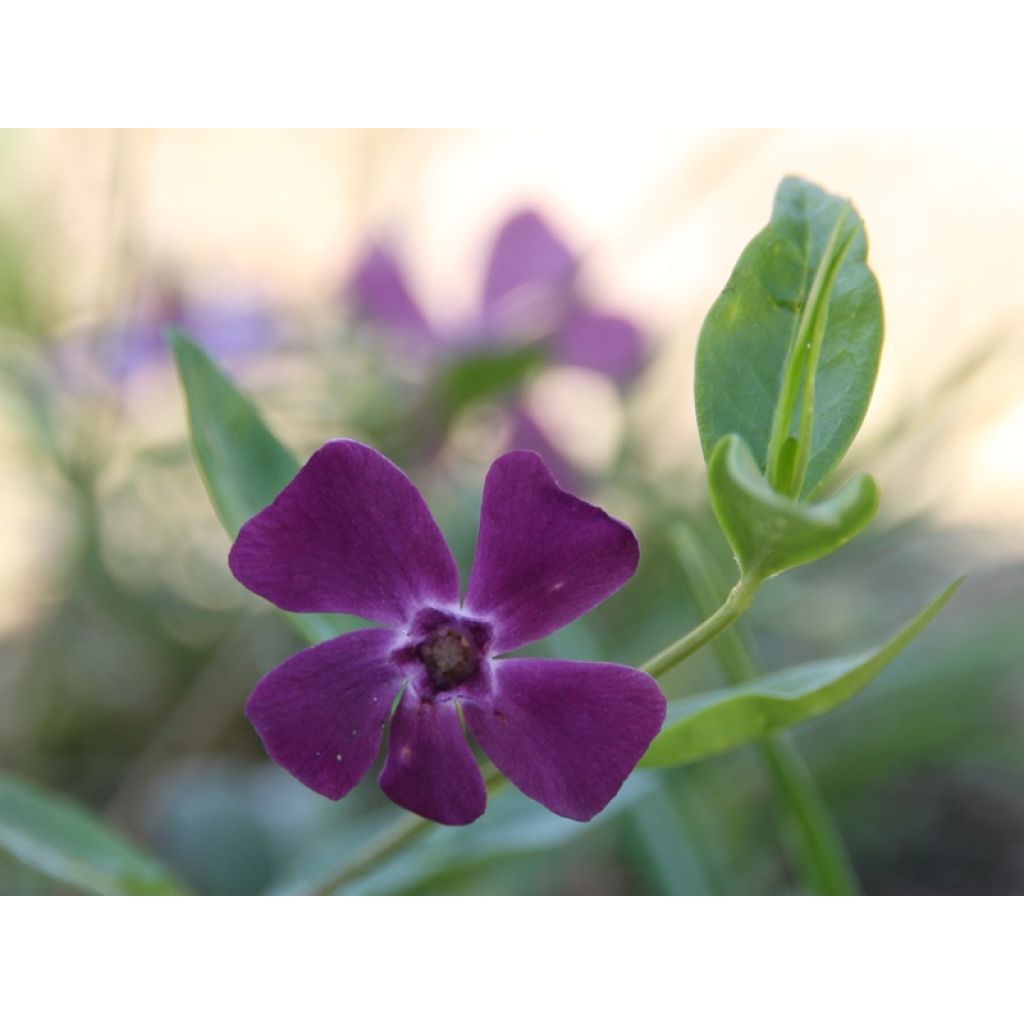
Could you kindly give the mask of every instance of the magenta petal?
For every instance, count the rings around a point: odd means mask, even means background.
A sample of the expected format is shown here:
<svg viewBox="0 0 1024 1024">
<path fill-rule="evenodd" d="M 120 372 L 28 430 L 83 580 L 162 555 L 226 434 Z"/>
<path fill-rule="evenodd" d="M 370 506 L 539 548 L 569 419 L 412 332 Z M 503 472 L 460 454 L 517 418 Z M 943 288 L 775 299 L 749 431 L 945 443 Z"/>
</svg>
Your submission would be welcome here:
<svg viewBox="0 0 1024 1024">
<path fill-rule="evenodd" d="M 271 757 L 306 786 L 333 800 L 345 796 L 369 770 L 380 747 L 383 730 L 403 677 L 390 655 L 399 638 L 390 630 L 360 630 L 331 640 L 292 656 L 262 679 L 247 702 L 246 712 Z"/>
<path fill-rule="evenodd" d="M 375 450 L 352 440 L 335 440 L 319 448 L 274 502 L 244 525 L 228 556 L 231 570 L 242 584 L 285 610 L 297 612 L 345 612 L 396 626 L 405 625 L 424 604 L 455 605 L 459 596 L 459 573 L 444 539 L 420 493 L 400 469 Z"/>
<path fill-rule="evenodd" d="M 485 276 L 482 302 L 484 319 L 489 320 L 496 311 L 494 307 L 510 297 L 513 292 L 529 289 L 563 289 L 570 285 L 577 268 L 577 259 L 536 212 L 525 210 L 509 219 L 500 230 L 493 247 Z"/>
<path fill-rule="evenodd" d="M 392 721 L 387 760 L 379 781 L 383 792 L 397 804 L 421 816 L 446 825 L 465 825 L 477 819 L 485 810 L 487 799 L 486 786 L 467 741 L 455 702 L 424 702 L 408 687 Z"/>
<path fill-rule="evenodd" d="M 642 672 L 619 665 L 530 659 L 512 659 L 493 663 L 496 685 L 492 704 L 465 704 L 466 721 L 473 735 L 500 771 L 527 795 L 559 815 L 585 822 L 601 811 L 616 794 L 662 727 L 667 703 L 654 679 Z"/>
<path fill-rule="evenodd" d="M 378 243 L 369 247 L 358 262 L 349 284 L 349 294 L 362 318 L 404 339 L 419 342 L 432 340 L 430 325 L 412 297 L 395 254 L 387 246 Z"/>
<path fill-rule="evenodd" d="M 643 360 L 644 348 L 641 333 L 633 323 L 619 316 L 599 313 L 582 307 L 576 307 L 568 316 L 561 331 L 556 352 L 556 362 L 592 369 L 618 381 L 626 381 L 637 372 Z"/>
<path fill-rule="evenodd" d="M 541 638 L 581 616 L 616 591 L 634 574 L 639 555 L 637 540 L 628 526 L 560 488 L 540 457 L 533 452 L 515 451 L 501 457 L 493 463 L 485 483 L 476 556 L 469 583 L 465 607 L 471 615 L 489 620 L 494 630 L 492 653 L 504 653 Z"/>
</svg>

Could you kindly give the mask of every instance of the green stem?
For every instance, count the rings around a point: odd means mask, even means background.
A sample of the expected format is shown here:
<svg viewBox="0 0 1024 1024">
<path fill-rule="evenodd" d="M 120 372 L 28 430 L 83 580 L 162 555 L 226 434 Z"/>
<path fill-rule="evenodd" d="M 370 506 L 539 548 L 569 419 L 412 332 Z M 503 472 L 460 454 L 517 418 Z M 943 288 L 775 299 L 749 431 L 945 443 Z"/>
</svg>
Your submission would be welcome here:
<svg viewBox="0 0 1024 1024">
<path fill-rule="evenodd" d="M 717 636 L 740 617 L 752 601 L 760 581 L 749 578 L 741 578 L 721 606 L 690 632 L 641 665 L 640 669 L 655 677 L 663 675 Z"/>
<path fill-rule="evenodd" d="M 397 820 L 393 826 L 369 840 L 350 857 L 346 859 L 333 871 L 321 878 L 316 886 L 310 890 L 309 895 L 331 895 L 342 886 L 364 874 L 375 866 L 387 860 L 434 824 L 430 820 L 410 813 Z"/>
<path fill-rule="evenodd" d="M 322 877 L 308 895 L 330 895 L 346 884 L 365 874 L 390 858 L 434 825 L 431 820 L 409 813 L 397 821 L 392 827 L 373 837 L 330 872 Z M 498 789 L 504 780 L 492 764 L 482 769 L 489 797 Z"/>
<path fill-rule="evenodd" d="M 842 838 L 828 807 L 809 769 L 788 735 L 782 734 L 760 742 L 760 749 L 778 790 L 785 800 L 792 818 L 798 855 L 804 877 L 809 889 L 817 895 L 859 895 L 859 885 Z"/>
<path fill-rule="evenodd" d="M 758 746 L 787 812 L 789 827 L 804 880 L 809 890 L 820 895 L 856 895 L 860 890 L 840 833 L 810 772 L 788 735 L 776 735 L 761 741 Z M 678 528 L 673 537 L 688 585 L 699 608 L 714 607 L 715 594 L 721 589 L 713 568 L 699 545 L 686 528 Z M 713 648 L 729 681 L 737 685 L 760 674 L 760 667 L 751 645 L 739 628 L 720 636 Z"/>
<path fill-rule="evenodd" d="M 829 299 L 839 270 L 855 236 L 855 232 L 849 232 L 842 243 L 838 243 L 822 283 L 821 298 L 818 302 L 810 333 L 802 393 L 797 450 L 791 484 L 794 497 L 802 490 L 810 459 L 813 440 L 813 426 L 818 366 L 828 318 Z M 847 209 L 839 218 L 834 229 L 829 245 L 837 238 L 846 218 Z"/>
<path fill-rule="evenodd" d="M 853 231 L 840 244 L 840 235 L 850 211 L 848 204 L 837 218 L 820 260 L 785 360 L 780 393 L 776 405 L 766 457 L 766 475 L 774 490 L 793 496 L 802 488 L 810 451 L 813 422 L 814 378 L 826 321 L 828 303 L 838 270 L 854 237 Z M 791 436 L 792 423 L 802 389 L 804 394 L 798 437 Z"/>
</svg>

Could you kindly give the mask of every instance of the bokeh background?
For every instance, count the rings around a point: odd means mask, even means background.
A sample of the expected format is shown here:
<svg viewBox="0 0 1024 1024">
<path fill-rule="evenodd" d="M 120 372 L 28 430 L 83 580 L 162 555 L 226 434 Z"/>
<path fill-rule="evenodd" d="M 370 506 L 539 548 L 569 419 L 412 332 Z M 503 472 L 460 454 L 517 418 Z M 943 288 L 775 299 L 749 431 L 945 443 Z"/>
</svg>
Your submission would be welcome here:
<svg viewBox="0 0 1024 1024">
<path fill-rule="evenodd" d="M 360 436 L 398 458 L 426 491 L 464 566 L 471 560 L 481 479 L 491 457 L 518 438 L 524 411 L 564 478 L 637 528 L 646 553 L 637 579 L 604 607 L 549 641 L 544 653 L 639 663 L 696 620 L 668 535 L 685 522 L 727 582 L 731 562 L 707 508 L 692 400 L 692 358 L 701 322 L 745 243 L 765 224 L 779 178 L 794 172 L 854 201 L 865 220 L 886 310 L 886 343 L 874 402 L 845 467 L 875 473 L 884 498 L 876 524 L 841 553 L 767 584 L 743 626 L 767 668 L 863 649 L 883 639 L 954 573 L 970 577 L 944 616 L 861 697 L 795 734 L 842 829 L 867 893 L 1024 893 L 1024 394 L 1023 390 L 1024 140 L 1012 132 L 604 131 L 37 130 L 0 132 L 0 766 L 74 796 L 162 853 L 196 890 L 217 894 L 286 889 L 295 873 L 337 855 L 391 813 L 371 781 L 338 805 L 307 792 L 267 759 L 241 710 L 260 675 L 302 644 L 285 622 L 236 584 L 225 567 L 228 545 L 189 457 L 183 403 L 161 333 L 168 322 L 188 327 L 256 399 L 276 431 L 303 457 L 330 436 Z M 796 890 L 792 859 L 760 760 L 742 751 L 634 784 L 591 826 L 569 824 L 504 792 L 480 824 L 442 836 L 360 883 L 358 891 L 541 893 L 784 893 Z M 521 210 L 535 211 L 580 259 L 580 294 L 640 328 L 644 357 L 628 375 L 545 361 L 451 370 L 473 346 L 425 355 L 364 314 L 352 278 L 372 243 L 399 255 L 411 290 L 440 333 L 465 336 L 497 230 Z M 665 681 L 672 696 L 719 683 L 721 670 L 706 650 Z M 50 882 L 0 858 L 0 892 L 49 892 Z"/>
</svg>

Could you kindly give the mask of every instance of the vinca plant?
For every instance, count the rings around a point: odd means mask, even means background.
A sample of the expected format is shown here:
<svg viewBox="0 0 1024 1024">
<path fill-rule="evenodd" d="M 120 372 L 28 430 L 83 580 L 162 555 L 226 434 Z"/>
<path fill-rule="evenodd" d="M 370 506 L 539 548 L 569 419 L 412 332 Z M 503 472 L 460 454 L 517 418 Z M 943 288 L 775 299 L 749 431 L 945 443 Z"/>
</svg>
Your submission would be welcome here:
<svg viewBox="0 0 1024 1024">
<path fill-rule="evenodd" d="M 560 656 L 559 636 L 618 592 L 612 615 L 629 602 L 631 579 L 645 558 L 644 534 L 591 501 L 587 481 L 560 465 L 518 398 L 521 381 L 544 362 L 587 365 L 624 381 L 643 360 L 639 332 L 623 318 L 591 307 L 577 286 L 572 253 L 529 214 L 511 219 L 494 247 L 481 312 L 461 336 L 430 325 L 405 286 L 395 256 L 378 244 L 367 250 L 350 287 L 363 321 L 401 335 L 409 359 L 434 362 L 433 385 L 407 407 L 411 421 L 391 436 L 431 438 L 426 445 L 397 445 L 389 457 L 361 439 L 327 437 L 304 463 L 275 436 L 259 410 L 196 337 L 177 329 L 168 336 L 186 400 L 194 461 L 231 544 L 228 566 L 238 582 L 282 613 L 307 645 L 254 683 L 245 711 L 270 758 L 321 798 L 343 801 L 381 763 L 376 782 L 394 809 L 381 808 L 298 861 L 269 891 L 297 893 L 410 892 L 426 877 L 467 858 L 515 854 L 536 830 L 578 830 L 644 804 L 646 814 L 673 814 L 666 773 L 747 745 L 756 748 L 783 812 L 799 890 L 819 894 L 856 894 L 859 885 L 839 829 L 787 731 L 854 699 L 942 610 L 960 582 L 955 580 L 870 649 L 765 672 L 738 623 L 772 579 L 854 543 L 876 515 L 880 492 L 870 475 L 844 475 L 841 464 L 867 413 L 882 351 L 884 312 L 862 221 L 853 204 L 799 178 L 786 178 L 777 190 L 770 221 L 747 246 L 704 322 L 697 345 L 694 401 L 711 508 L 733 556 L 735 579 L 725 581 L 701 537 L 682 521 L 667 525 L 672 570 L 702 619 L 641 659 L 592 644 L 592 658 Z M 25 782 L 0 781 L 0 847 L 73 889 L 104 893 L 185 892 L 172 872 L 84 811 Z M 513 413 L 513 440 L 484 475 L 474 561 L 464 586 L 450 546 L 412 476 L 440 447 L 453 410 L 443 394 L 460 373 L 471 377 L 471 397 L 500 398 Z M 676 669 L 706 646 L 718 660 L 725 685 L 667 698 Z M 504 818 L 500 798 L 511 787 L 536 803 Z M 507 337 L 496 350 L 480 343 L 496 323 Z M 526 291 L 545 275 L 558 289 Z"/>
</svg>

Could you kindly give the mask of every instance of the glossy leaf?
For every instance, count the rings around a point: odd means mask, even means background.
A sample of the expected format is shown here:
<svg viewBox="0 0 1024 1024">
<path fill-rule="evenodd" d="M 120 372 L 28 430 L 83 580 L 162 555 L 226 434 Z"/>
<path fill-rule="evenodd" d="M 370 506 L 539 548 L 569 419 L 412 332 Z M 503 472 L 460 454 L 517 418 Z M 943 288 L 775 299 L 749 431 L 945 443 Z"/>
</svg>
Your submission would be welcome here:
<svg viewBox="0 0 1024 1024">
<path fill-rule="evenodd" d="M 816 372 L 813 436 L 802 493 L 811 494 L 825 483 L 854 438 L 866 413 L 878 368 L 883 332 L 882 305 L 877 283 L 866 263 L 867 242 L 862 221 L 848 203 L 799 178 L 786 178 L 777 191 L 771 221 L 744 250 L 726 286 L 705 320 L 698 343 L 695 389 L 698 423 L 705 456 L 709 458 L 723 437 L 734 433 L 746 440 L 760 469 L 764 470 L 789 351 L 805 317 L 814 313 L 806 307 L 818 268 L 838 220 L 846 210 L 852 236 L 832 283 Z"/>
<path fill-rule="evenodd" d="M 171 330 L 169 337 L 187 403 L 190 436 L 195 461 L 214 509 L 230 537 L 234 538 L 245 522 L 272 502 L 299 470 L 299 461 L 269 430 L 255 406 L 237 387 L 198 344 L 180 331 Z M 306 640 L 316 643 L 338 635 L 362 621 L 349 616 L 287 615 Z"/>
<path fill-rule="evenodd" d="M 708 483 L 715 514 L 735 553 L 743 575 L 749 579 L 762 580 L 783 571 L 822 557 L 837 549 L 866 527 L 874 516 L 878 503 L 878 489 L 870 477 L 861 475 L 853 479 L 833 497 L 815 504 L 798 502 L 774 491 L 766 481 L 748 448 L 739 437 L 733 435 L 720 440 L 708 462 Z"/>
<path fill-rule="evenodd" d="M 861 691 L 932 621 L 950 599 L 962 580 L 956 580 L 941 592 L 928 606 L 883 645 L 856 655 L 805 664 L 773 673 L 741 686 L 714 690 L 675 701 L 670 705 L 667 723 L 641 763 L 646 767 L 659 767 L 692 762 L 766 737 L 832 710 Z"/>
<path fill-rule="evenodd" d="M 38 873 L 83 892 L 101 895 L 171 895 L 185 892 L 168 870 L 150 855 L 143 853 L 127 839 L 96 818 L 88 811 L 66 798 L 34 783 L 7 775 L 0 775 L 0 849 Z"/>
</svg>

